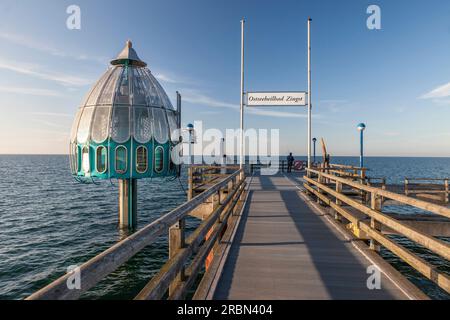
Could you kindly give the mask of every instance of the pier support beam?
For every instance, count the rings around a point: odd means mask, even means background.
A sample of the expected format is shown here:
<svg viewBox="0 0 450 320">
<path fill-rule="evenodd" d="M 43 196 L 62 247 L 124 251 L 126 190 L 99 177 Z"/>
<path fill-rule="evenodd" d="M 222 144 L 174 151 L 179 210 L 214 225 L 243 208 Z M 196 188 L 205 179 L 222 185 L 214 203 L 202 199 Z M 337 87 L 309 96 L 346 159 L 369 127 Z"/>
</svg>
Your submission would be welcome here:
<svg viewBox="0 0 450 320">
<path fill-rule="evenodd" d="M 137 179 L 120 179 L 119 182 L 119 223 L 120 227 L 125 228 L 135 228 L 137 225 Z"/>
<path fill-rule="evenodd" d="M 343 186 L 341 182 L 336 181 L 335 185 L 335 189 L 337 193 L 342 194 Z M 333 209 L 334 213 L 334 216 L 335 220 L 340 221 L 341 221 L 341 218 L 338 212 L 338 211 Z M 335 200 L 336 205 L 341 206 L 343 205 L 342 201 L 336 198 L 336 202 Z"/>
<path fill-rule="evenodd" d="M 380 212 L 382 211 L 382 198 L 376 194 L 372 193 L 371 196 L 371 209 Z M 372 217 L 371 220 L 370 224 L 371 228 L 377 231 L 381 232 L 381 225 L 377 220 Z M 370 249 L 375 250 L 373 251 L 379 252 L 381 248 L 380 244 L 372 238 L 370 241 Z"/>
<path fill-rule="evenodd" d="M 444 197 L 444 201 L 447 205 L 449 202 L 449 180 L 447 179 L 445 179 L 444 182 L 445 193 Z"/>
<path fill-rule="evenodd" d="M 187 200 L 190 201 L 194 197 L 193 192 L 193 169 L 191 163 L 188 167 L 188 191 Z"/>
<path fill-rule="evenodd" d="M 181 219 L 174 225 L 169 228 L 169 257 L 171 258 L 175 256 L 181 249 L 185 247 L 185 219 Z M 169 296 L 175 291 L 177 287 L 181 282 L 185 280 L 185 270 L 183 267 L 169 287 Z"/>
</svg>

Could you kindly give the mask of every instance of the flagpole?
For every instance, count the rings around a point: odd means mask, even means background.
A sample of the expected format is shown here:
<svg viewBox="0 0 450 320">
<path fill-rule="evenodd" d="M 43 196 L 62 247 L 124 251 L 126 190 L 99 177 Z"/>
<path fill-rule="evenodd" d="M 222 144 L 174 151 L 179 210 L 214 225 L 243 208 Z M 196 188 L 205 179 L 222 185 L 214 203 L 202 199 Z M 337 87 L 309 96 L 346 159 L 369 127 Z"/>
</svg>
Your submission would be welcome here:
<svg viewBox="0 0 450 320">
<path fill-rule="evenodd" d="M 240 98 L 240 169 L 242 170 L 244 167 L 244 111 L 244 27 L 245 21 L 243 18 L 241 21 L 241 75 Z M 242 178 L 243 174 L 241 174 Z"/>
<path fill-rule="evenodd" d="M 311 25 L 312 19 L 308 17 L 308 145 L 308 168 L 311 168 L 311 138 L 312 134 L 311 121 L 311 113 L 312 109 L 311 100 Z"/>
</svg>

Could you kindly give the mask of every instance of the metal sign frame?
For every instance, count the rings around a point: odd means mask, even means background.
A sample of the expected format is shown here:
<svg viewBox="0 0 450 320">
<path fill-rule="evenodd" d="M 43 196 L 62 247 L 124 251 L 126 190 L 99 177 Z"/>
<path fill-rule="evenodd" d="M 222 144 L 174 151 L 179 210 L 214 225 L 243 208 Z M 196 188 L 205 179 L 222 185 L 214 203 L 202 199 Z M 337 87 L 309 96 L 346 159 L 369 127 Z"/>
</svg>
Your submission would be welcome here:
<svg viewBox="0 0 450 320">
<path fill-rule="evenodd" d="M 245 106 L 250 107 L 304 107 L 308 105 L 307 103 L 307 99 L 308 93 L 307 91 L 249 91 L 244 93 L 245 97 L 245 102 L 246 100 Z M 303 96 L 303 103 L 301 104 L 288 104 L 290 103 L 283 104 L 278 103 L 268 104 L 259 104 L 257 103 L 253 104 L 249 104 L 249 94 L 263 94 L 268 95 L 275 94 L 273 95 L 280 94 L 302 94 Z"/>
</svg>

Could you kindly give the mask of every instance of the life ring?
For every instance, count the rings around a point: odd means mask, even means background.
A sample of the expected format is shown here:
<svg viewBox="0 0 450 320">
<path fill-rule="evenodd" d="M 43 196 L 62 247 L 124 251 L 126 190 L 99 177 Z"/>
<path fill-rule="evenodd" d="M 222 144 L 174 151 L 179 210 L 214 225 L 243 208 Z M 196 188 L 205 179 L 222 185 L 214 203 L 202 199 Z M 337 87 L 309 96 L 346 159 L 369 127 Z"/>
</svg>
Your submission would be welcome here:
<svg viewBox="0 0 450 320">
<path fill-rule="evenodd" d="M 297 160 L 295 160 L 293 166 L 294 170 L 299 171 L 303 170 L 305 168 L 304 163 L 303 161 Z"/>
</svg>

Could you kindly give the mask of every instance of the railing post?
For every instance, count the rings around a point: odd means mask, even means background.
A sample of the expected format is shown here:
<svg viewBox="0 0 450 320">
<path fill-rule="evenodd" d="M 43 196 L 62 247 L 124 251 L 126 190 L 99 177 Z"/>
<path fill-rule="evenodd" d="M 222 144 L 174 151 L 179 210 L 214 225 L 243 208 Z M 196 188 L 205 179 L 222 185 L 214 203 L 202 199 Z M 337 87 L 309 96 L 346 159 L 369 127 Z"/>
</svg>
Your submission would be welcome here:
<svg viewBox="0 0 450 320">
<path fill-rule="evenodd" d="M 242 192 L 239 198 L 239 201 L 242 203 L 245 199 L 244 193 Z M 240 176 L 238 182 L 238 184 L 242 182 L 241 181 L 246 179 L 245 174 L 241 175 Z"/>
<path fill-rule="evenodd" d="M 212 214 L 221 204 L 220 198 L 221 190 L 218 190 L 218 191 L 212 194 L 209 201 L 210 201 L 210 206 L 208 212 L 209 213 L 203 215 L 203 220 L 206 220 L 208 216 Z M 208 255 L 205 262 L 205 269 L 208 270 L 210 265 L 211 265 L 214 255 L 214 249 L 212 249 Z M 209 239 L 211 237 L 212 233 L 214 230 L 214 225 L 208 232 L 205 238 L 205 241 Z M 220 216 L 218 220 L 220 221 Z"/>
<path fill-rule="evenodd" d="M 382 211 L 382 199 L 380 196 L 375 193 L 371 193 L 371 209 L 380 212 Z M 371 220 L 370 225 L 372 229 L 379 231 L 381 231 L 381 224 L 373 218 L 371 218 Z M 371 239 L 370 242 L 370 249 L 371 249 L 378 252 L 380 251 L 380 244 L 373 239 Z"/>
<path fill-rule="evenodd" d="M 211 195 L 210 200 L 211 206 L 207 215 L 208 216 L 216 209 L 220 206 L 221 202 L 220 200 L 221 198 L 221 192 L 219 189 L 218 191 Z"/>
<path fill-rule="evenodd" d="M 233 191 L 235 184 L 235 180 L 234 178 L 232 179 L 228 182 L 227 189 L 228 194 L 229 194 Z"/>
<path fill-rule="evenodd" d="M 232 216 L 236 216 L 238 213 L 239 207 L 240 207 L 239 205 L 235 205 L 233 209 L 231 214 Z M 244 199 L 243 194 L 245 192 L 242 192 L 237 203 L 241 204 Z M 235 184 L 233 189 L 238 187 L 239 185 L 240 184 Z M 241 187 L 244 187 L 244 185 L 241 185 Z"/>
<path fill-rule="evenodd" d="M 305 192 L 307 196 L 311 196 L 312 195 L 310 191 L 307 189 L 306 188 Z M 306 176 L 309 177 L 310 175 L 309 170 L 308 168 L 304 169 L 306 170 Z M 305 185 L 306 183 L 309 187 L 310 186 L 312 185 L 308 182 L 310 181 L 305 181 Z"/>
<path fill-rule="evenodd" d="M 383 177 L 382 180 L 382 187 L 381 185 L 382 190 L 386 190 L 387 189 L 386 182 L 386 178 Z M 384 201 L 384 197 L 381 197 L 381 206 L 383 205 Z"/>
<path fill-rule="evenodd" d="M 321 185 L 323 183 L 323 179 L 322 176 L 321 171 L 319 171 L 318 180 L 318 181 Z M 320 206 L 322 203 L 322 202 L 320 198 L 318 196 L 317 198 L 317 202 Z M 322 193 L 320 188 L 317 188 L 317 191 L 320 193 Z"/>
<path fill-rule="evenodd" d="M 336 181 L 336 187 L 335 189 L 337 193 L 342 194 L 342 189 L 343 187 L 341 182 Z M 335 220 L 336 220 L 340 221 L 341 219 L 339 214 L 335 209 L 334 211 L 334 216 Z M 342 205 L 342 201 L 337 198 L 336 199 L 336 205 L 340 206 Z"/>
<path fill-rule="evenodd" d="M 169 259 L 176 255 L 179 250 L 185 247 L 185 219 L 181 219 L 175 224 L 169 228 Z M 177 276 L 172 282 L 169 287 L 169 295 L 174 292 L 179 283 L 184 281 L 185 276 L 184 267 Z"/>
<path fill-rule="evenodd" d="M 193 169 L 191 165 L 189 165 L 188 170 L 188 201 L 190 201 L 193 197 Z"/>
<path fill-rule="evenodd" d="M 218 193 L 219 193 L 219 203 L 221 206 L 229 194 L 233 191 L 233 183 L 231 180 L 227 185 L 220 189 Z"/>
<path fill-rule="evenodd" d="M 366 168 L 362 168 L 361 171 L 361 180 L 365 182 L 366 178 Z"/>
<path fill-rule="evenodd" d="M 449 203 L 449 180 L 447 179 L 446 178 L 444 182 L 445 186 L 445 199 L 444 197 L 445 203 Z"/>
</svg>

